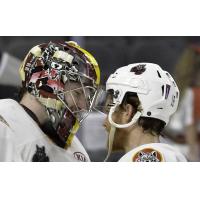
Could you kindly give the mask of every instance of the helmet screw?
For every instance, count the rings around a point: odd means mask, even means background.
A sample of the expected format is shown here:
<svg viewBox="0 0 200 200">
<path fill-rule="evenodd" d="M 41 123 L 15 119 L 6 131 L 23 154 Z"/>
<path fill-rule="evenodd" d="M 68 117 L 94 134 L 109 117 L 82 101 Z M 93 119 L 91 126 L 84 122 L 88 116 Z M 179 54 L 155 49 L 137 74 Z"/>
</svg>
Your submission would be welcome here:
<svg viewBox="0 0 200 200">
<path fill-rule="evenodd" d="M 116 90 L 113 96 L 115 98 L 117 98 L 119 94 L 119 90 Z"/>
<path fill-rule="evenodd" d="M 149 116 L 151 116 L 151 112 L 148 111 L 147 114 Z"/>
</svg>

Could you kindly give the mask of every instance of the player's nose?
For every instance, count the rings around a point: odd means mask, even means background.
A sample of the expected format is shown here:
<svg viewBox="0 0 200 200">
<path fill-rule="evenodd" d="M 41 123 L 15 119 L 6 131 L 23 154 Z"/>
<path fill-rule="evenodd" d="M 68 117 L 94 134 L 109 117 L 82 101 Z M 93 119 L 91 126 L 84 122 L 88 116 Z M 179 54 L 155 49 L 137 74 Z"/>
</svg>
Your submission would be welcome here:
<svg viewBox="0 0 200 200">
<path fill-rule="evenodd" d="M 82 109 L 86 109 L 85 110 L 87 109 L 87 105 L 85 99 L 79 99 L 78 102 L 78 107 Z"/>
</svg>

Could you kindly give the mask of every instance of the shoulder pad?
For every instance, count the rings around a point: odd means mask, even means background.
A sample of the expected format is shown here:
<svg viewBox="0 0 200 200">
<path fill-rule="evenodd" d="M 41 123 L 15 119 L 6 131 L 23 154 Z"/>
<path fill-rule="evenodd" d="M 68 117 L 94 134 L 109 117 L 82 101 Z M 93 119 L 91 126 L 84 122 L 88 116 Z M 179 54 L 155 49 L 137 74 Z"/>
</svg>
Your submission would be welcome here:
<svg viewBox="0 0 200 200">
<path fill-rule="evenodd" d="M 163 162 L 164 160 L 162 153 L 157 150 L 156 150 L 152 148 L 144 148 L 139 150 L 133 155 L 132 160 L 134 162 Z"/>
</svg>

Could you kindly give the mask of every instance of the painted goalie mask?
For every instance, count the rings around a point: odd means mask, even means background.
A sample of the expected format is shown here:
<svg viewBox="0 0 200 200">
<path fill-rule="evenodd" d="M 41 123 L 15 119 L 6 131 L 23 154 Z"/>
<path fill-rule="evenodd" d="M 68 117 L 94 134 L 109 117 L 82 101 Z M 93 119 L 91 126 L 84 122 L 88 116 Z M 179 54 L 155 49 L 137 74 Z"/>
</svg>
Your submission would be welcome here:
<svg viewBox="0 0 200 200">
<path fill-rule="evenodd" d="M 20 68 L 20 76 L 22 81 L 23 87 L 25 87 L 29 93 L 36 97 L 41 104 L 45 106 L 46 111 L 53 126 L 60 139 L 65 145 L 69 146 L 73 138 L 79 127 L 79 124 L 82 122 L 92 109 L 97 92 L 97 88 L 100 82 L 100 71 L 97 63 L 93 56 L 74 42 L 55 43 L 51 42 L 33 47 L 26 56 Z"/>
</svg>

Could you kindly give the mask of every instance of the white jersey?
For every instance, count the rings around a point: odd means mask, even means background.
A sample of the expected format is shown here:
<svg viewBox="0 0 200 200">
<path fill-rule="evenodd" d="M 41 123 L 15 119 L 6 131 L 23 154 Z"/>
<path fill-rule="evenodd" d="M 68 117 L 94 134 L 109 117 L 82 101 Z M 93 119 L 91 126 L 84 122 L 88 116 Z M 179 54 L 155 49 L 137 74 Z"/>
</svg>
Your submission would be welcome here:
<svg viewBox="0 0 200 200">
<path fill-rule="evenodd" d="M 66 149 L 62 148 L 58 146 L 50 140 L 48 136 L 42 132 L 38 125 L 29 115 L 23 108 L 20 104 L 13 100 L 9 99 L 0 100 L 0 161 L 75 161 L 90 161 L 89 157 L 84 148 L 76 136 L 74 138 L 72 142 L 71 146 Z"/>
<path fill-rule="evenodd" d="M 162 143 L 151 143 L 149 144 L 142 145 L 140 146 L 135 148 L 124 155 L 119 161 L 120 162 L 185 162 L 187 161 L 183 154 L 180 153 L 177 149 L 172 146 L 168 144 Z"/>
</svg>

